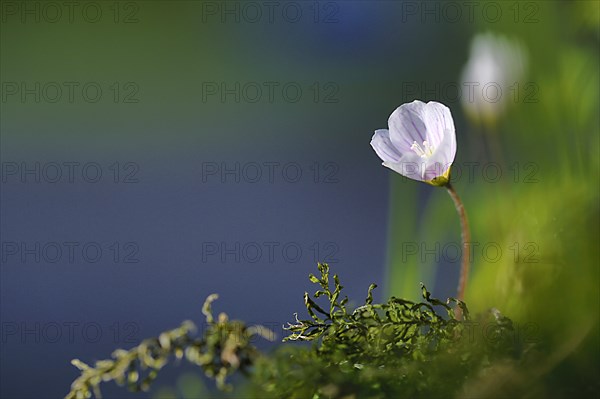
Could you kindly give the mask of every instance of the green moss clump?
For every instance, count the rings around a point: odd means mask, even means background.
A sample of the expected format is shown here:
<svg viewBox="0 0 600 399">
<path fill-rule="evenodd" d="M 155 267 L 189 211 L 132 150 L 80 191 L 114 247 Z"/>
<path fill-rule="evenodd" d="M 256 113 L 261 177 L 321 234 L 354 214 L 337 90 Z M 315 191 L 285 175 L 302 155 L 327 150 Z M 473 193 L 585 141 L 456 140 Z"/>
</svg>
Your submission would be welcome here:
<svg viewBox="0 0 600 399">
<path fill-rule="evenodd" d="M 376 285 L 370 285 L 364 304 L 352 310 L 348 309 L 348 297 L 341 298 L 342 286 L 336 274 L 331 281 L 327 264 L 318 264 L 320 276 L 310 275 L 310 280 L 320 288 L 312 296 L 305 292 L 304 301 L 309 319 L 297 319 L 285 328 L 291 333 L 283 341 L 312 341 L 311 345 L 283 345 L 270 354 L 262 354 L 250 343 L 256 334 L 269 339 L 273 334 L 262 326 L 247 327 L 243 322 L 231 320 L 222 312 L 215 321 L 210 305 L 218 296 L 212 295 L 207 298 L 203 310 L 208 327 L 200 337 L 193 338 L 195 327 L 189 320 L 178 328 L 144 341 L 134 349 L 114 351 L 112 359 L 99 361 L 92 368 L 78 360 L 72 361 L 83 373 L 73 383 L 67 399 L 100 397 L 99 383 L 109 381 L 125 384 L 133 391 L 147 390 L 159 371 L 171 358 L 184 359 L 200 367 L 206 376 L 215 380 L 219 389 L 231 391 L 232 387 L 225 382 L 230 375 L 239 372 L 248 378 L 233 394 L 261 398 L 377 398 L 450 397 L 464 389 L 467 381 L 479 378 L 498 364 L 514 366 L 520 363 L 527 348 L 517 337 L 511 321 L 494 310 L 473 320 L 465 303 L 451 298 L 444 302 L 436 299 L 422 286 L 422 303 L 392 297 L 385 303 L 373 303 L 372 292 Z"/>
</svg>

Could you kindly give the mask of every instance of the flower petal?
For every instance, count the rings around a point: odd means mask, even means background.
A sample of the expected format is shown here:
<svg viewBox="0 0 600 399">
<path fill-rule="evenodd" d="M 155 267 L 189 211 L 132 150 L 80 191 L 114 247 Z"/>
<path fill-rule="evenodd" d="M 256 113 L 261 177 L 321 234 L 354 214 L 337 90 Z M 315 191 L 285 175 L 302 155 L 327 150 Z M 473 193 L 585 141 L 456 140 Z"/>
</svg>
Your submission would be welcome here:
<svg viewBox="0 0 600 399">
<path fill-rule="evenodd" d="M 388 120 L 388 124 L 390 131 L 390 138 L 392 143 L 403 152 L 412 151 L 411 146 L 415 141 L 420 144 L 427 139 L 427 130 L 423 118 L 425 108 L 426 104 L 418 100 L 404 104 L 397 108 L 390 116 Z"/>
<path fill-rule="evenodd" d="M 426 128 L 429 144 L 436 148 L 442 143 L 448 131 L 451 131 L 452 135 L 455 135 L 455 128 L 452 116 L 449 108 L 439 102 L 431 101 L 426 104 L 423 114 L 423 120 Z M 454 144 L 454 153 L 456 149 Z"/>
<path fill-rule="evenodd" d="M 423 181 L 427 180 L 424 177 L 427 164 L 426 161 L 415 153 L 406 153 L 400 160 L 399 162 L 384 162 L 383 165 L 404 176 L 411 179 L 419 181 Z"/>
<path fill-rule="evenodd" d="M 436 177 L 442 176 L 451 166 L 454 161 L 456 153 L 456 138 L 453 130 L 446 130 L 441 143 L 437 147 L 431 157 L 427 158 L 427 165 L 423 172 L 423 180 L 429 181 Z"/>
<path fill-rule="evenodd" d="M 385 162 L 399 162 L 403 155 L 395 148 L 390 139 L 389 131 L 386 129 L 380 129 L 376 130 L 370 143 L 372 147 L 380 158 Z"/>
</svg>

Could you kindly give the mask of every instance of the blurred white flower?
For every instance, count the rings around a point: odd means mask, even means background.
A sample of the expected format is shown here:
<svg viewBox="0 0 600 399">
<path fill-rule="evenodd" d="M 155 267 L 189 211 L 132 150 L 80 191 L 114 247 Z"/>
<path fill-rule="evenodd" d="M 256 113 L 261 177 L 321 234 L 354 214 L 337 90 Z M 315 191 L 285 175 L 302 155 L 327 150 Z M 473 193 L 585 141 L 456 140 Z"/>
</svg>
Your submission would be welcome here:
<svg viewBox="0 0 600 399">
<path fill-rule="evenodd" d="M 527 55 L 524 47 L 518 41 L 488 32 L 475 36 L 471 42 L 470 57 L 462 72 L 461 78 L 463 90 L 461 97 L 462 104 L 468 116 L 479 122 L 486 124 L 494 124 L 499 117 L 504 113 L 509 102 L 519 98 L 519 90 L 522 90 L 524 76 L 527 65 Z"/>
</svg>

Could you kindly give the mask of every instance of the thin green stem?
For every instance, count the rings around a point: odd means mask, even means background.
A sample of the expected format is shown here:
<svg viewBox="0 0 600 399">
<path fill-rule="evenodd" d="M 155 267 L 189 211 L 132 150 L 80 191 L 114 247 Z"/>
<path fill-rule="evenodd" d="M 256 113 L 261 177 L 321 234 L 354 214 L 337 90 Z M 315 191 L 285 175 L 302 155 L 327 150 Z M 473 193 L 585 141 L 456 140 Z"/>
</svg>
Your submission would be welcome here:
<svg viewBox="0 0 600 399">
<path fill-rule="evenodd" d="M 459 217 L 461 225 L 461 234 L 463 253 L 459 280 L 457 292 L 457 299 L 464 301 L 465 290 L 468 281 L 471 259 L 471 253 L 470 248 L 471 244 L 471 240 L 469 224 L 466 212 L 463 203 L 451 184 L 449 183 L 445 186 L 453 201 Z"/>
</svg>

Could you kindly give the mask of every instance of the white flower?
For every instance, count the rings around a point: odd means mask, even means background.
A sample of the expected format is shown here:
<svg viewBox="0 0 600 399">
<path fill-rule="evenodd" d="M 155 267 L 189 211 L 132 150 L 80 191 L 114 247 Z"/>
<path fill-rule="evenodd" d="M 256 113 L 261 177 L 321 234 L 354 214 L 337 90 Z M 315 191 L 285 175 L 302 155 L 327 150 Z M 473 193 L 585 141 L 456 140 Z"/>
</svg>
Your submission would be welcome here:
<svg viewBox="0 0 600 399">
<path fill-rule="evenodd" d="M 426 103 L 416 100 L 410 103 L 403 104 L 394 111 L 389 118 L 388 123 L 389 130 L 385 129 L 376 130 L 370 144 L 383 161 L 383 165 L 406 177 L 438 186 L 446 185 L 449 181 L 450 167 L 454 160 L 456 152 L 456 140 L 454 123 L 450 111 L 445 105 L 434 101 Z"/>
<path fill-rule="evenodd" d="M 462 72 L 461 77 L 463 92 L 460 98 L 467 115 L 476 120 L 488 123 L 494 123 L 499 116 L 504 112 L 508 102 L 523 91 L 523 83 L 519 81 L 524 77 L 527 62 L 525 50 L 519 42 L 489 32 L 482 34 L 476 35 L 471 42 L 470 57 Z"/>
</svg>

